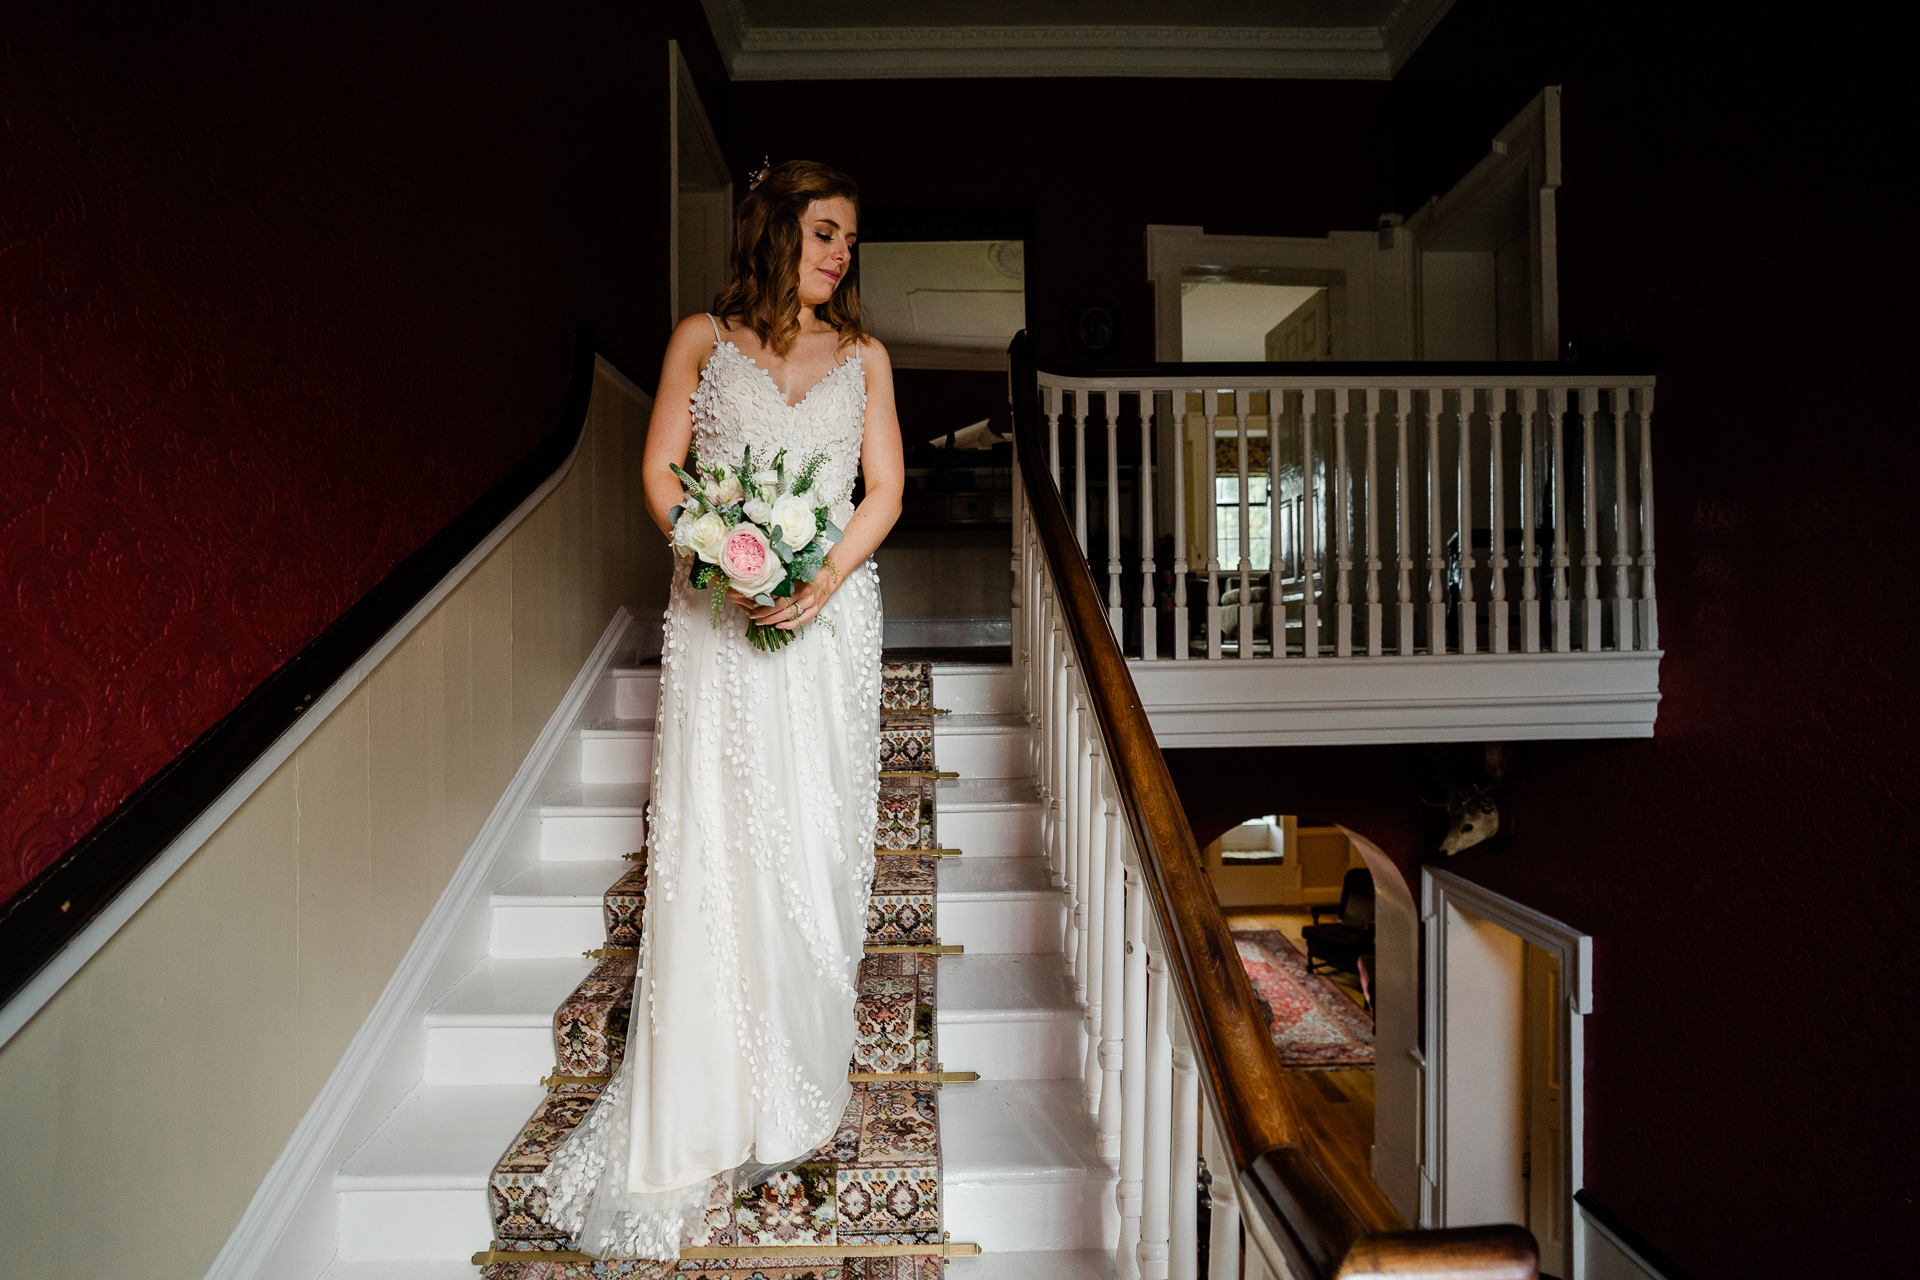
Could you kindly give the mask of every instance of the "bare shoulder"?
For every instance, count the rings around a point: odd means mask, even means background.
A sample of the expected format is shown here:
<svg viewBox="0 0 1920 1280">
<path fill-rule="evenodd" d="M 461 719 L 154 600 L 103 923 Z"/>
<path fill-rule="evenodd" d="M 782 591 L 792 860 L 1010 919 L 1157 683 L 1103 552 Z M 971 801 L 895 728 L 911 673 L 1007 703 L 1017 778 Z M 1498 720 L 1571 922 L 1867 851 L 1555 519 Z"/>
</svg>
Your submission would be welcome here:
<svg viewBox="0 0 1920 1280">
<path fill-rule="evenodd" d="M 870 334 L 863 334 L 856 349 L 863 363 L 875 371 L 891 372 L 890 356 L 882 343 Z"/>
<path fill-rule="evenodd" d="M 716 339 L 714 323 L 706 313 L 696 313 L 681 320 L 674 329 L 670 338 L 669 349 L 674 350 L 684 348 L 703 349 L 712 345 Z"/>
</svg>

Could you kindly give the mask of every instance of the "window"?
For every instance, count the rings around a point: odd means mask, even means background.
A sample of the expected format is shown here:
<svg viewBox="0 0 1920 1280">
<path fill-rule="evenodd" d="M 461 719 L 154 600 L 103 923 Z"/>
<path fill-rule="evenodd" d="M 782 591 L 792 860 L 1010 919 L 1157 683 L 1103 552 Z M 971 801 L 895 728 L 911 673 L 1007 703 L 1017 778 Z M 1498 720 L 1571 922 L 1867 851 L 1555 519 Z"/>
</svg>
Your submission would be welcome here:
<svg viewBox="0 0 1920 1280">
<path fill-rule="evenodd" d="M 1215 480 L 1216 522 L 1218 560 L 1222 570 L 1237 570 L 1240 562 L 1240 489 L 1238 476 L 1218 475 Z M 1248 519 L 1250 535 L 1249 562 L 1254 570 L 1263 572 L 1269 567 L 1271 526 L 1268 492 L 1269 476 L 1256 473 L 1248 478 Z"/>
</svg>

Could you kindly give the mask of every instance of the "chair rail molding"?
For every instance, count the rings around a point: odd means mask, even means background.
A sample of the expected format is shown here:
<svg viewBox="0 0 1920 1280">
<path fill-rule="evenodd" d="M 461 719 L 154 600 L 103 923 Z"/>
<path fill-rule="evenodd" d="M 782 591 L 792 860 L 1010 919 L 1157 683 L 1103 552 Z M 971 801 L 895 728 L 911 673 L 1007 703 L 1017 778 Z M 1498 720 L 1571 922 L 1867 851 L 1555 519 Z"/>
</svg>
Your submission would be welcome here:
<svg viewBox="0 0 1920 1280">
<path fill-rule="evenodd" d="M 1453 0 L 1405 0 L 1386 6 L 1373 26 L 1308 22 L 1304 13 L 1290 26 L 1280 14 L 1272 25 L 1176 24 L 1102 24 L 1081 22 L 1082 7 L 1049 0 L 1026 6 L 1024 24 L 993 21 L 1000 13 L 986 6 L 950 5 L 941 22 L 891 26 L 826 25 L 815 20 L 821 7 L 737 0 L 703 0 L 703 6 L 732 80 L 1106 76 L 1208 78 L 1391 79 L 1450 8 Z"/>
<path fill-rule="evenodd" d="M 1563 1208 L 1574 1255 L 1571 1280 L 1585 1280 L 1588 1274 L 1579 1245 L 1580 1233 L 1572 1230 L 1575 1193 L 1581 1190 L 1584 1164 L 1584 1017 L 1593 1011 L 1593 953 L 1591 936 L 1449 871 L 1429 866 L 1421 870 L 1422 943 L 1425 961 L 1424 1020 L 1424 1074 L 1421 1226 L 1432 1228 L 1444 1224 L 1446 1213 L 1447 1084 L 1448 950 L 1446 934 L 1449 906 L 1497 925 L 1556 958 L 1565 997 L 1556 1031 L 1564 1068 L 1560 1112 L 1563 1140 Z"/>
</svg>

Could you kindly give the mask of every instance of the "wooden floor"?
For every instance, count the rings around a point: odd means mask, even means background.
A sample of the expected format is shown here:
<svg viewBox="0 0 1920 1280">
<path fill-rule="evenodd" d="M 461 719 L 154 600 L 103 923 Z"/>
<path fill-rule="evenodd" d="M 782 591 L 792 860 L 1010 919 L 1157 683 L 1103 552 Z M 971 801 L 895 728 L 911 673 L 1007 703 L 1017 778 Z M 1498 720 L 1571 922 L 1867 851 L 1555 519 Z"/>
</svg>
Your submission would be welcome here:
<svg viewBox="0 0 1920 1280">
<path fill-rule="evenodd" d="M 1304 1126 L 1306 1142 L 1318 1164 L 1371 1231 L 1404 1231 L 1406 1225 L 1371 1178 L 1370 1167 L 1374 1128 L 1374 1071 L 1369 1068 L 1324 1070 L 1288 1069 L 1284 1075 Z M 1230 929 L 1279 930 L 1304 953 L 1301 929 L 1313 921 L 1305 908 L 1251 910 L 1226 911 Z M 1364 1002 L 1354 974 L 1328 975 L 1338 988 L 1358 1005 Z"/>
</svg>

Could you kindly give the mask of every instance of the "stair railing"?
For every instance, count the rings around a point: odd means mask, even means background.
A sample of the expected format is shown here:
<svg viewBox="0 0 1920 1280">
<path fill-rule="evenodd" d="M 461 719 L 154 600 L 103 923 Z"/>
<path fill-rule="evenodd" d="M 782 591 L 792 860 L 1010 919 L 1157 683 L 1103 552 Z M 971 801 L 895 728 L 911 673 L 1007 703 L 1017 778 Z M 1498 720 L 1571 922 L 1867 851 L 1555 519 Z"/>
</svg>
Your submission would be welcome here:
<svg viewBox="0 0 1920 1280">
<path fill-rule="evenodd" d="M 1120 1280 L 1198 1280 L 1198 1172 L 1203 1154 L 1211 1177 L 1208 1280 L 1241 1276 L 1240 1230 L 1269 1273 L 1306 1280 L 1384 1276 L 1500 1280 L 1533 1280 L 1537 1259 L 1531 1235 L 1516 1226 L 1399 1232 L 1347 1202 L 1307 1148 L 1266 1023 L 1206 875 L 1180 803 L 1059 488 L 1057 438 L 1045 422 L 1031 339 L 1023 331 L 1011 348 L 1015 443 L 1016 660 L 1030 722 L 1050 869 L 1066 900 L 1064 948 L 1088 1031 L 1083 1097 L 1097 1124 L 1100 1154 L 1118 1166 L 1118 1234 L 1113 1243 Z"/>
</svg>

